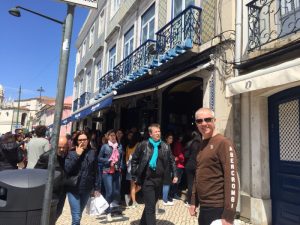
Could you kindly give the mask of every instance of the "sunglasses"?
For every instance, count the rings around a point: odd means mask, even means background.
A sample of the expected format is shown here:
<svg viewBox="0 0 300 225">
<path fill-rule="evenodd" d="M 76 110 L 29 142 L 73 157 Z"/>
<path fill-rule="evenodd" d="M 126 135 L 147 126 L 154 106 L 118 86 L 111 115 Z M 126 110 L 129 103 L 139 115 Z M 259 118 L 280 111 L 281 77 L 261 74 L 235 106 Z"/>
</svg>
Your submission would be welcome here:
<svg viewBox="0 0 300 225">
<path fill-rule="evenodd" d="M 213 118 L 204 118 L 202 119 L 197 119 L 194 121 L 198 124 L 202 124 L 205 120 L 206 123 L 209 123 L 213 121 L 215 119 Z"/>
</svg>

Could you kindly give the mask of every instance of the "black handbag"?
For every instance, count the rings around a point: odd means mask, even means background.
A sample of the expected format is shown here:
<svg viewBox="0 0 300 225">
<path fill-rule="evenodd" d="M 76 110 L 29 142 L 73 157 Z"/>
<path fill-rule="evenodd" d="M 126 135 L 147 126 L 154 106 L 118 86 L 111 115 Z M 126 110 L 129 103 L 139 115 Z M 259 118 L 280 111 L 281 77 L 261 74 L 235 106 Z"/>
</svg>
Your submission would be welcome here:
<svg viewBox="0 0 300 225">
<path fill-rule="evenodd" d="M 69 176 L 66 176 L 64 180 L 64 186 L 69 187 L 77 187 L 77 186 L 79 182 L 80 176 L 79 172 L 78 174 Z"/>
</svg>

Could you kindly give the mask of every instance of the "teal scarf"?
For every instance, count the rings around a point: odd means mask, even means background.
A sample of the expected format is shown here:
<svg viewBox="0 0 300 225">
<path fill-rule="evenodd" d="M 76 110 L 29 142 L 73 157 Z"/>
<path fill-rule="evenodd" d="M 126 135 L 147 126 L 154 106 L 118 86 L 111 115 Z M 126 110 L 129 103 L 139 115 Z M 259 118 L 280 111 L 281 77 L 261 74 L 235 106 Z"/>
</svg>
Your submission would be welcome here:
<svg viewBox="0 0 300 225">
<path fill-rule="evenodd" d="M 160 145 L 161 141 L 162 140 L 156 141 L 155 141 L 151 138 L 148 139 L 149 141 L 152 145 L 154 149 L 152 156 L 149 163 L 149 167 L 153 170 L 156 170 L 156 166 L 158 155 L 158 146 Z"/>
</svg>

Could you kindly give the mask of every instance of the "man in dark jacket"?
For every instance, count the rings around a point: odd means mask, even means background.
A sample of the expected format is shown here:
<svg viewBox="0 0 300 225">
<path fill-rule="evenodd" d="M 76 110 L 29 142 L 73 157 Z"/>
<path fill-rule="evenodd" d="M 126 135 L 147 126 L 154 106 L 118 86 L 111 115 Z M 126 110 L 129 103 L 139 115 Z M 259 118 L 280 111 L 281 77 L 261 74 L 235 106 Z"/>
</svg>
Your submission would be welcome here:
<svg viewBox="0 0 300 225">
<path fill-rule="evenodd" d="M 13 169 L 17 169 L 17 163 L 21 162 L 23 158 L 22 151 L 21 147 L 19 146 L 23 143 L 16 143 L 14 135 L 8 133 L 2 136 L 0 143 L 0 171 L 4 170 Z"/>
<path fill-rule="evenodd" d="M 145 206 L 140 223 L 142 225 L 155 225 L 156 223 L 155 206 L 159 195 L 161 191 L 161 188 L 166 169 L 171 166 L 174 176 L 173 183 L 176 183 L 178 178 L 177 178 L 175 162 L 169 146 L 165 142 L 161 141 L 161 133 L 159 124 L 151 124 L 148 128 L 150 138 L 140 143 L 137 148 L 132 157 L 131 164 L 132 168 L 131 170 L 132 178 L 136 183 L 137 185 L 142 186 L 142 189 L 144 197 Z"/>
<path fill-rule="evenodd" d="M 58 148 L 56 153 L 57 155 L 55 163 L 55 170 L 61 172 L 61 179 L 59 179 L 63 182 L 65 176 L 64 169 L 65 159 L 69 149 L 68 139 L 64 136 L 60 136 L 62 137 L 59 137 Z M 66 197 L 66 191 L 62 183 L 59 187 L 54 189 L 54 196 L 58 198 L 58 201 L 56 213 L 56 220 L 62 213 Z M 48 168 L 48 164 L 50 152 L 49 150 L 41 155 L 37 163 L 34 168 L 37 169 L 46 169 Z"/>
</svg>

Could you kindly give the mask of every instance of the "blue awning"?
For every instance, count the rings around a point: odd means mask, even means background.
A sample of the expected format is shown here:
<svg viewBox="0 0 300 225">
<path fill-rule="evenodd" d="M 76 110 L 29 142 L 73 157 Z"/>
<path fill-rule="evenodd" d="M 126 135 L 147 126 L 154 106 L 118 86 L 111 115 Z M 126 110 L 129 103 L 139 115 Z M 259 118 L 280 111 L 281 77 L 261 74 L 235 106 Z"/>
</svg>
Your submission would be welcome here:
<svg viewBox="0 0 300 225">
<path fill-rule="evenodd" d="M 86 108 L 72 115 L 72 121 L 84 118 L 92 113 L 100 110 L 111 105 L 112 104 L 113 96 L 109 96 L 111 97 L 106 98 L 103 100 L 101 100 Z"/>
</svg>

